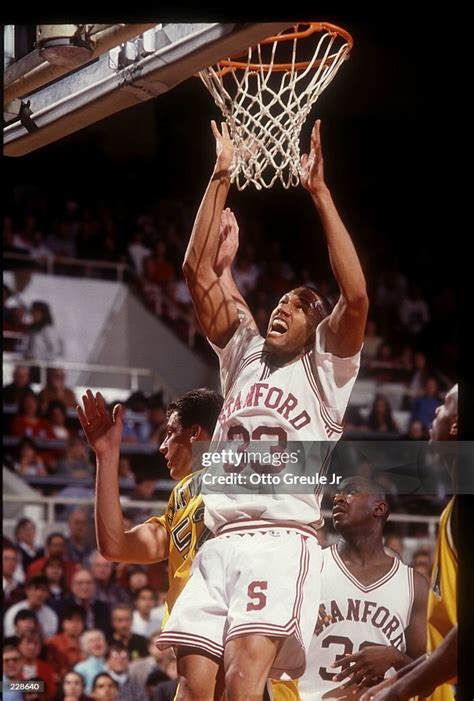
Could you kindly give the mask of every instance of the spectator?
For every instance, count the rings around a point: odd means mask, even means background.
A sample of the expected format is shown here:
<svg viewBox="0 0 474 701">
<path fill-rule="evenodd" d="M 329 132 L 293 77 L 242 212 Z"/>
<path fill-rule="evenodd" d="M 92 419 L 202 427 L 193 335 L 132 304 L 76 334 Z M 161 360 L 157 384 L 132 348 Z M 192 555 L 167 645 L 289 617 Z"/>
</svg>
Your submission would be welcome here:
<svg viewBox="0 0 474 701">
<path fill-rule="evenodd" d="M 63 343 L 55 327 L 49 304 L 43 301 L 34 301 L 31 306 L 31 312 L 33 320 L 27 330 L 28 337 L 25 352 L 25 357 L 30 359 L 39 360 L 54 360 L 62 356 L 63 352 Z"/>
<path fill-rule="evenodd" d="M 418 572 L 424 576 L 429 583 L 431 581 L 431 577 L 432 567 L 433 563 L 429 552 L 424 549 L 419 549 L 413 554 L 411 566 Z"/>
<path fill-rule="evenodd" d="M 51 402 L 61 402 L 67 408 L 75 409 L 77 405 L 77 400 L 74 391 L 65 385 L 65 371 L 61 368 L 56 367 L 47 369 L 46 386 L 40 391 L 39 396 L 40 404 L 44 412 Z"/>
<path fill-rule="evenodd" d="M 150 585 L 148 574 L 148 570 L 141 566 L 131 565 L 127 563 L 118 563 L 116 572 L 117 580 L 126 593 L 128 598 L 128 603 L 133 603 L 133 596 L 136 591 L 142 587 Z M 132 521 L 130 527 L 134 526 L 136 522 Z"/>
<path fill-rule="evenodd" d="M 362 349 L 362 360 L 365 364 L 368 361 L 375 359 L 379 347 L 383 340 L 378 332 L 376 323 L 374 319 L 367 319 L 363 348 Z"/>
<path fill-rule="evenodd" d="M 15 616 L 13 621 L 14 627 L 14 637 L 18 639 L 26 632 L 36 632 L 40 633 L 40 627 L 36 613 L 34 611 L 27 609 L 21 609 Z"/>
<path fill-rule="evenodd" d="M 168 661 L 165 668 L 165 673 L 169 676 L 169 681 L 161 682 L 158 684 L 155 692 L 154 701 L 173 701 L 178 685 L 178 679 L 176 658 L 173 658 Z"/>
<path fill-rule="evenodd" d="M 145 432 L 142 436 L 146 443 L 158 446 L 161 444 L 163 436 L 163 431 L 166 424 L 166 410 L 162 400 L 162 396 L 159 392 L 158 394 L 151 396 L 148 403 L 148 419 L 145 425 Z"/>
<path fill-rule="evenodd" d="M 400 319 L 403 326 L 414 339 L 419 335 L 430 320 L 430 316 L 427 303 L 423 298 L 421 292 L 419 285 L 412 283 L 409 287 L 407 295 L 401 303 L 399 311 Z"/>
<path fill-rule="evenodd" d="M 60 632 L 46 641 L 46 647 L 47 651 L 46 658 L 51 665 L 54 671 L 58 676 L 62 676 L 75 665 L 83 660 L 83 654 L 80 642 L 80 637 L 84 631 L 85 621 L 85 616 L 83 608 L 77 605 L 72 604 L 64 608 L 61 618 L 60 627 Z"/>
<path fill-rule="evenodd" d="M 119 478 L 121 486 L 131 487 L 135 487 L 135 475 L 133 471 L 131 466 L 131 462 L 129 457 L 125 455 L 121 455 L 120 457 L 118 470 Z"/>
<path fill-rule="evenodd" d="M 151 587 L 143 587 L 134 593 L 134 606 L 132 628 L 132 632 L 148 638 L 152 631 L 160 627 L 163 619 L 164 609 L 157 606 L 157 599 L 155 593 Z"/>
<path fill-rule="evenodd" d="M 4 544 L 2 553 L 3 575 L 3 606 L 4 612 L 12 605 L 25 598 L 25 591 L 20 581 L 15 576 L 19 561 L 18 553 L 14 545 Z"/>
<path fill-rule="evenodd" d="M 127 249 L 128 258 L 132 266 L 134 273 L 138 276 L 142 275 L 143 267 L 143 260 L 151 254 L 151 250 L 143 244 L 144 235 L 140 229 L 136 229 L 132 235 L 131 241 L 128 246 Z"/>
<path fill-rule="evenodd" d="M 442 403 L 439 393 L 437 380 L 433 377 L 429 377 L 425 382 L 423 394 L 415 399 L 412 410 L 411 421 L 418 420 L 422 423 L 424 429 L 428 431 L 435 416 L 436 410 Z"/>
<path fill-rule="evenodd" d="M 90 566 L 90 570 L 95 582 L 96 592 L 96 599 L 105 603 L 110 607 L 122 602 L 123 603 L 127 602 L 129 598 L 124 590 L 114 582 L 114 565 L 103 557 L 97 550 L 94 550 L 89 558 Z"/>
<path fill-rule="evenodd" d="M 51 637 L 57 632 L 58 624 L 58 617 L 54 611 L 45 603 L 49 595 L 48 580 L 42 575 L 35 575 L 26 580 L 25 588 L 26 598 L 11 606 L 7 611 L 4 618 L 4 636 L 11 636 L 15 634 L 14 625 L 14 620 L 16 615 L 20 610 L 25 609 L 31 610 L 36 614 L 40 627 L 42 633 L 45 638 Z"/>
<path fill-rule="evenodd" d="M 67 558 L 67 549 L 65 536 L 59 532 L 52 532 L 47 536 L 45 544 L 45 552 L 44 556 L 34 560 L 29 566 L 27 570 L 27 576 L 31 576 L 40 573 L 43 569 L 48 558 L 54 557 L 58 557 L 63 561 L 67 588 L 70 587 L 71 580 L 76 568 L 77 564 Z"/>
<path fill-rule="evenodd" d="M 135 701 L 148 701 L 145 692 L 144 688 L 134 683 L 129 676 L 129 652 L 126 645 L 118 641 L 114 641 L 110 644 L 106 660 L 106 670 L 110 675 L 119 685 L 119 690 L 118 701 L 130 701 L 131 698 Z"/>
<path fill-rule="evenodd" d="M 51 701 L 54 697 L 56 692 L 56 685 L 54 672 L 50 664 L 39 658 L 42 646 L 42 640 L 40 634 L 33 632 L 27 632 L 21 636 L 18 647 L 23 659 L 22 673 L 25 680 L 42 678 L 45 683 L 46 698 Z"/>
<path fill-rule="evenodd" d="M 25 477 L 32 476 L 46 476 L 47 472 L 45 462 L 39 453 L 36 444 L 33 439 L 26 436 L 19 441 L 17 448 L 17 459 L 14 464 L 14 470 L 20 475 Z"/>
<path fill-rule="evenodd" d="M 87 512 L 79 508 L 75 508 L 69 515 L 68 520 L 69 536 L 66 541 L 69 559 L 76 563 L 83 564 L 87 561 L 92 551 L 91 547 L 88 540 L 88 530 L 89 522 Z"/>
<path fill-rule="evenodd" d="M 109 643 L 118 641 L 124 644 L 130 655 L 130 660 L 134 660 L 148 655 L 148 641 L 146 637 L 136 634 L 132 632 L 133 610 L 129 604 L 124 603 L 116 604 L 112 609 L 111 619 L 112 627 L 112 633 L 109 638 Z"/>
<path fill-rule="evenodd" d="M 63 611 L 71 603 L 77 604 L 83 607 L 86 615 L 85 619 L 86 629 L 98 628 L 104 631 L 107 635 L 110 631 L 110 609 L 104 602 L 98 601 L 95 597 L 95 584 L 92 576 L 88 569 L 80 568 L 74 573 L 71 583 L 71 595 L 64 600 L 64 604 Z"/>
<path fill-rule="evenodd" d="M 427 364 L 427 358 L 425 353 L 420 351 L 414 352 L 414 368 L 408 383 L 408 393 L 404 400 L 404 409 L 411 409 L 415 398 L 422 393 L 426 380 L 429 376 Z"/>
<path fill-rule="evenodd" d="M 33 234 L 30 246 L 29 247 L 29 253 L 32 259 L 40 265 L 46 267 L 48 263 L 52 263 L 54 260 L 54 256 L 52 252 L 45 243 L 44 233 L 40 230 L 36 230 Z"/>
<path fill-rule="evenodd" d="M 80 673 L 85 682 L 86 693 L 90 693 L 92 689 L 94 677 L 105 669 L 105 656 L 107 648 L 105 636 L 103 632 L 97 629 L 87 631 L 81 636 L 80 641 L 83 657 L 83 661 L 78 663 L 74 666 L 74 671 Z"/>
<path fill-rule="evenodd" d="M 129 570 L 127 575 L 128 585 L 127 587 L 131 595 L 132 599 L 135 593 L 141 588 L 149 584 L 148 579 L 148 575 L 146 571 L 143 567 L 139 566 L 132 566 Z"/>
<path fill-rule="evenodd" d="M 394 379 L 396 364 L 393 355 L 393 351 L 392 347 L 389 343 L 384 341 L 378 347 L 375 358 L 370 362 L 371 373 L 371 377 L 378 382 L 390 382 Z"/>
<path fill-rule="evenodd" d="M 168 258 L 167 243 L 162 240 L 158 240 L 154 245 L 151 257 L 153 268 L 152 278 L 155 283 L 163 289 L 167 288 L 168 284 L 172 281 L 175 276 L 175 271 L 172 264 Z"/>
<path fill-rule="evenodd" d="M 368 420 L 368 426 L 371 431 L 385 433 L 393 433 L 398 432 L 398 426 L 392 416 L 392 411 L 391 406 L 386 397 L 380 394 L 376 394 Z"/>
<path fill-rule="evenodd" d="M 119 697 L 119 684 L 114 680 L 108 672 L 101 672 L 94 678 L 92 686 L 92 698 L 96 701 L 117 701 Z"/>
<path fill-rule="evenodd" d="M 407 434 L 404 436 L 404 440 L 427 440 L 429 436 L 423 425 L 420 420 L 416 419 L 410 421 L 408 428 Z"/>
<path fill-rule="evenodd" d="M 75 479 L 91 478 L 95 469 L 90 460 L 88 447 L 79 436 L 73 435 L 68 438 L 65 456 L 59 459 L 56 466 L 56 474 Z"/>
<path fill-rule="evenodd" d="M 35 538 L 36 540 L 36 526 L 31 519 L 24 517 L 17 522 L 14 532 L 16 543 L 22 559 L 22 563 L 23 571 L 26 572 L 30 563 L 34 560 L 43 555 L 43 549 L 36 547 Z"/>
<path fill-rule="evenodd" d="M 145 508 L 135 511 L 134 516 L 137 522 L 142 522 L 148 519 L 151 514 L 151 503 L 148 507 L 145 502 L 151 502 L 156 489 L 156 479 L 141 471 L 136 471 L 136 481 L 134 490 L 130 493 L 130 500 L 143 501 L 144 503 Z"/>
<path fill-rule="evenodd" d="M 54 434 L 51 426 L 47 420 L 39 416 L 39 403 L 36 395 L 32 391 L 25 393 L 19 405 L 18 414 L 13 420 L 10 430 L 12 435 L 18 437 L 26 436 L 32 438 L 47 439 L 54 439 Z"/>
<path fill-rule="evenodd" d="M 3 651 L 3 701 L 23 701 L 23 695 L 21 691 L 12 690 L 6 689 L 6 683 L 22 681 L 24 678 L 22 672 L 23 658 L 17 645 L 12 643 L 4 644 Z"/>
<path fill-rule="evenodd" d="M 58 697 L 58 701 L 88 701 L 88 698 L 85 694 L 85 683 L 82 675 L 74 671 L 67 671 L 61 681 L 60 688 L 60 693 Z"/>
<path fill-rule="evenodd" d="M 48 580 L 49 592 L 49 596 L 46 603 L 60 616 L 67 593 L 64 562 L 59 556 L 51 556 L 45 560 L 43 568 L 41 572 Z"/>
<path fill-rule="evenodd" d="M 140 290 L 145 306 L 157 316 L 161 316 L 163 305 L 163 293 L 161 289 L 154 279 L 154 274 L 155 270 L 152 258 L 153 257 L 149 256 L 143 259 L 142 266 L 143 273 L 139 282 L 140 286 Z"/>
<path fill-rule="evenodd" d="M 402 349 L 398 361 L 399 366 L 400 370 L 403 375 L 403 379 L 407 381 L 411 378 L 414 368 L 414 352 L 412 347 L 406 344 Z"/>
<path fill-rule="evenodd" d="M 148 432 L 147 420 L 148 410 L 148 401 L 145 395 L 141 392 L 134 392 L 127 400 L 125 404 L 124 421 L 123 441 L 127 443 L 146 443 Z"/>
<path fill-rule="evenodd" d="M 157 638 L 161 632 L 161 628 L 152 631 L 150 635 L 148 645 L 148 656 L 135 660 L 130 663 L 129 672 L 130 677 L 134 682 L 143 687 L 145 686 L 148 676 L 154 672 L 159 672 L 162 676 L 162 680 L 166 680 L 167 676 L 164 671 L 168 660 L 175 655 L 171 649 L 159 651 L 155 643 Z"/>
<path fill-rule="evenodd" d="M 149 673 L 143 683 L 143 685 L 149 701 L 154 701 L 157 687 L 161 682 L 165 682 L 169 681 L 169 679 L 165 672 L 160 669 L 155 669 Z M 174 694 L 172 698 L 174 698 Z"/>
<path fill-rule="evenodd" d="M 22 365 L 17 365 L 14 370 L 13 377 L 13 382 L 3 388 L 3 400 L 4 404 L 15 405 L 17 408 L 26 394 L 30 393 L 34 394 L 30 382 L 30 371 L 29 367 Z"/>
<path fill-rule="evenodd" d="M 70 429 L 66 426 L 67 416 L 65 404 L 58 400 L 53 400 L 46 407 L 45 417 L 49 422 L 55 438 L 56 440 L 67 441 L 71 435 Z"/>
</svg>

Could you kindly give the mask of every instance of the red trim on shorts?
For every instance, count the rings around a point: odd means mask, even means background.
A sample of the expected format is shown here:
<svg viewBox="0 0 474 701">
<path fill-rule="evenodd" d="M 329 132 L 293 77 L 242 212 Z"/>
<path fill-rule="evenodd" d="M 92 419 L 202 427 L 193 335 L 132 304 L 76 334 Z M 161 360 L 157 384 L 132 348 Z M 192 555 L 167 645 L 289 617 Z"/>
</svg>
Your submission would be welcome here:
<svg viewBox="0 0 474 701">
<path fill-rule="evenodd" d="M 235 627 L 231 630 L 226 637 L 226 643 L 230 640 L 236 637 L 240 637 L 245 635 L 256 634 L 264 635 L 274 637 L 287 637 L 294 632 L 296 622 L 293 620 L 286 626 L 280 626 L 275 624 L 255 623 L 242 624 Z"/>
<path fill-rule="evenodd" d="M 208 653 L 219 659 L 223 656 L 224 648 L 216 642 L 202 636 L 180 632 L 178 631 L 168 632 L 164 631 L 160 636 L 155 643 L 158 649 L 162 650 L 175 645 L 190 647 L 194 647 L 203 650 Z"/>
<path fill-rule="evenodd" d="M 225 524 L 217 529 L 216 537 L 226 534 L 232 533 L 237 534 L 244 534 L 248 532 L 255 531 L 266 532 L 278 529 L 283 529 L 287 531 L 295 531 L 305 536 L 309 535 L 317 538 L 317 532 L 310 524 L 299 524 L 293 521 L 248 520 Z"/>
</svg>

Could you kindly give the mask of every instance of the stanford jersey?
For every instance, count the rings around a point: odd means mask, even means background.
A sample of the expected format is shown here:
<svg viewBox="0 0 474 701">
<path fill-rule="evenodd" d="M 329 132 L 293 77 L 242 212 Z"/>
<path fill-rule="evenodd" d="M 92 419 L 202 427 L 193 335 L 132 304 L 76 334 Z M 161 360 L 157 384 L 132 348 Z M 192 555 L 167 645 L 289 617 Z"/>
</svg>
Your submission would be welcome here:
<svg viewBox="0 0 474 701">
<path fill-rule="evenodd" d="M 335 691 L 340 686 L 347 683 L 347 679 L 337 682 L 332 679 L 342 669 L 330 667 L 333 663 L 346 655 L 354 654 L 369 644 L 392 645 L 402 652 L 406 652 L 405 630 L 409 626 L 414 597 L 414 571 L 396 557 L 387 573 L 377 581 L 369 585 L 365 585 L 358 581 L 345 565 L 337 550 L 337 544 L 323 550 L 323 566 L 321 576 L 321 588 L 319 616 L 307 657 L 307 666 L 299 685 L 301 701 L 320 701 L 326 698 L 338 697 L 345 698 L 344 693 Z"/>
<path fill-rule="evenodd" d="M 282 367 L 272 366 L 270 355 L 263 350 L 264 339 L 243 320 L 224 350 L 213 346 L 219 356 L 222 388 L 225 400 L 213 438 L 212 450 L 235 449 L 248 442 L 262 441 L 281 450 L 300 442 L 334 441 L 340 439 L 344 413 L 359 369 L 360 353 L 348 358 L 340 358 L 327 351 L 325 341 L 329 318 L 318 324 L 314 348 L 299 360 Z M 214 533 L 226 522 L 261 519 L 317 524 L 320 520 L 321 487 L 317 487 L 314 494 L 202 494 L 205 505 L 205 523 Z M 327 468 L 329 448 L 324 444 L 325 455 L 321 457 L 320 472 Z"/>
</svg>

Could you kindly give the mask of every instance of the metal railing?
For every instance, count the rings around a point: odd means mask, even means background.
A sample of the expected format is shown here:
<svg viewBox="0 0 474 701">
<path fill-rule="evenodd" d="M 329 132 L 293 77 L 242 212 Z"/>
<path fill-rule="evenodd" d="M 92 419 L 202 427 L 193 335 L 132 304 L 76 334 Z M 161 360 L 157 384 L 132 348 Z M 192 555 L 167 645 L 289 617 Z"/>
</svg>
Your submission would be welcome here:
<svg viewBox="0 0 474 701">
<path fill-rule="evenodd" d="M 92 507 L 95 502 L 94 498 L 83 497 L 45 496 L 39 495 L 35 496 L 13 495 L 7 495 L 3 494 L 3 504 L 13 503 L 11 504 L 38 505 L 44 507 L 46 516 L 44 520 L 47 527 L 54 525 L 57 521 L 55 510 L 57 506 L 81 506 Z M 149 510 L 152 512 L 160 513 L 166 509 L 167 502 L 161 500 L 157 501 L 144 501 L 132 500 L 122 497 L 122 507 L 127 510 Z"/>
<path fill-rule="evenodd" d="M 150 378 L 152 387 L 152 391 L 163 391 L 166 396 L 170 398 L 176 396 L 176 392 L 166 383 L 159 378 L 148 368 L 106 365 L 62 360 L 47 361 L 24 359 L 20 353 L 8 352 L 3 354 L 3 362 L 4 366 L 8 363 L 24 365 L 30 367 L 38 367 L 40 370 L 40 385 L 46 385 L 46 376 L 48 368 L 60 368 L 66 370 L 73 370 L 94 373 L 102 373 L 112 375 L 121 375 L 128 376 L 131 391 L 134 392 L 140 389 L 139 378 Z M 115 387 L 112 383 L 111 387 Z"/>
<path fill-rule="evenodd" d="M 45 272 L 48 274 L 62 274 L 63 272 L 57 270 L 58 266 L 71 266 L 75 268 L 83 268 L 87 274 L 87 269 L 99 269 L 116 271 L 116 281 L 123 282 L 125 271 L 129 269 L 128 263 L 91 260 L 86 260 L 69 257 L 57 256 L 53 255 L 42 258 L 36 258 L 28 254 L 24 254 L 8 252 L 4 252 L 3 254 L 4 266 L 8 270 L 8 266 L 4 263 L 9 260 L 29 263 L 32 267 L 32 272 Z"/>
<path fill-rule="evenodd" d="M 46 509 L 46 525 L 51 527 L 55 522 L 55 507 L 63 505 L 74 505 L 93 506 L 95 503 L 95 498 L 84 498 L 51 496 L 47 497 L 41 495 L 33 496 L 11 495 L 3 495 L 3 503 L 13 503 L 34 504 L 43 505 Z M 440 518 L 437 516 L 391 513 L 389 517 L 388 521 L 402 523 L 422 523 L 427 524 L 429 537 L 434 539 L 436 536 L 436 528 Z M 145 501 L 130 500 L 123 498 L 122 507 L 126 507 L 127 510 L 141 510 L 148 509 L 158 513 L 166 508 L 167 502 L 163 501 L 143 502 Z M 321 512 L 324 519 L 331 519 L 332 513 L 330 510 L 326 509 Z"/>
</svg>

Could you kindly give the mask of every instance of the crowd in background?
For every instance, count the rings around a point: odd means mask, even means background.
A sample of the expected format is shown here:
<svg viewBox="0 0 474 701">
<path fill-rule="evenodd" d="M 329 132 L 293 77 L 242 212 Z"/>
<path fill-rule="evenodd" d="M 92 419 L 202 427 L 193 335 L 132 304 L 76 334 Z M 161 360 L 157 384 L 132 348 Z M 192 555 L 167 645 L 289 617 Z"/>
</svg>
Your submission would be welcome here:
<svg viewBox="0 0 474 701">
<path fill-rule="evenodd" d="M 160 564 L 147 567 L 111 564 L 94 549 L 94 535 L 90 528 L 90 513 L 75 507 L 69 514 L 66 531 L 55 530 L 40 538 L 34 522 L 25 516 L 16 522 L 12 539 L 3 536 L 3 664 L 9 680 L 42 680 L 45 686 L 45 694 L 38 697 L 49 701 L 66 699 L 103 698 L 123 700 L 133 698 L 139 701 L 171 701 L 176 689 L 176 662 L 171 651 L 160 652 L 153 643 L 160 630 L 167 588 L 167 567 Z M 97 688 L 98 674 L 110 677 L 116 694 L 104 697 Z M 24 698 L 19 694 L 10 698 Z"/>
</svg>

